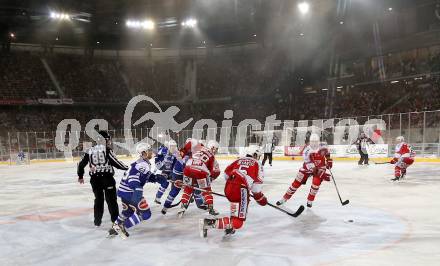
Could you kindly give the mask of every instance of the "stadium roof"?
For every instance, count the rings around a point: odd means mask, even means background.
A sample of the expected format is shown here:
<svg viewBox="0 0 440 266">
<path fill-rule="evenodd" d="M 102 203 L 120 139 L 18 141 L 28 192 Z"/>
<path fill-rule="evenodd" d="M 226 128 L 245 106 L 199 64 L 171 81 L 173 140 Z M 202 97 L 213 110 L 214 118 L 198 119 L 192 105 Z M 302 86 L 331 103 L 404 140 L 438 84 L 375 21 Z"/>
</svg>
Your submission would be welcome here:
<svg viewBox="0 0 440 266">
<path fill-rule="evenodd" d="M 439 1 L 430 0 L 307 0 L 311 6 L 311 12 L 306 21 L 297 10 L 297 4 L 306 0 L 149 0 L 43 0 L 39 1 L 25 0 L 2 0 L 0 4 L 0 30 L 3 36 L 8 32 L 14 32 L 20 42 L 46 43 L 57 39 L 58 44 L 79 45 L 89 46 L 97 44 L 114 48 L 146 47 L 152 45 L 156 47 L 174 47 L 249 42 L 262 42 L 275 38 L 282 38 L 277 34 L 287 30 L 302 37 L 312 31 L 312 35 L 326 34 L 336 30 L 350 17 L 354 19 L 368 19 L 389 8 L 396 10 L 406 7 L 431 4 Z M 142 21 L 146 19 L 154 21 L 155 26 L 153 31 L 127 30 L 126 20 L 137 20 Z M 72 20 L 54 23 L 50 18 L 51 12 L 60 12 L 71 15 Z M 182 22 L 189 18 L 197 19 L 197 26 L 191 30 L 182 28 Z"/>
</svg>

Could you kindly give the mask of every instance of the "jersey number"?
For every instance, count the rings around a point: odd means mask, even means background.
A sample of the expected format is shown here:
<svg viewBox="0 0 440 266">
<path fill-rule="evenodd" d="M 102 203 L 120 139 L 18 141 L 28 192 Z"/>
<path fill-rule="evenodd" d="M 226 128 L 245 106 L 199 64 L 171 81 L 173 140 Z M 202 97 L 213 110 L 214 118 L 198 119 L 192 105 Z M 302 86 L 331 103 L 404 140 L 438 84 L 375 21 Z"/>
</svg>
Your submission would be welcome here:
<svg viewBox="0 0 440 266">
<path fill-rule="evenodd" d="M 248 171 L 247 171 L 249 167 L 248 165 L 240 165 L 239 170 L 240 172 L 244 172 L 244 173 L 248 174 Z"/>
<path fill-rule="evenodd" d="M 207 163 L 209 160 L 209 156 L 206 154 L 199 152 L 198 152 L 193 155 L 193 162 L 194 160 L 197 164 L 201 164 L 198 162 L 202 161 L 200 162 Z"/>
<path fill-rule="evenodd" d="M 101 164 L 105 164 L 106 160 L 105 161 L 105 156 L 104 152 L 100 151 L 93 151 L 92 155 L 91 153 L 92 164 L 96 165 Z"/>
</svg>

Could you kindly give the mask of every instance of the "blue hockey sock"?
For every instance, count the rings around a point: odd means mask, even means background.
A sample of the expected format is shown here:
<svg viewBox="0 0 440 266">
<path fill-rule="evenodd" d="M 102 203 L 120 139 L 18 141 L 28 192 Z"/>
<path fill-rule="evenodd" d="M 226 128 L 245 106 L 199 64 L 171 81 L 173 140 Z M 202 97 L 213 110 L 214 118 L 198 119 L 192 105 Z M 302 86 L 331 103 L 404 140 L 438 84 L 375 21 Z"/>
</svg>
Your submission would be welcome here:
<svg viewBox="0 0 440 266">
<path fill-rule="evenodd" d="M 178 195 L 181 189 L 173 185 L 165 202 L 164 205 L 165 208 L 170 208 L 172 203 L 177 195 Z"/>
</svg>

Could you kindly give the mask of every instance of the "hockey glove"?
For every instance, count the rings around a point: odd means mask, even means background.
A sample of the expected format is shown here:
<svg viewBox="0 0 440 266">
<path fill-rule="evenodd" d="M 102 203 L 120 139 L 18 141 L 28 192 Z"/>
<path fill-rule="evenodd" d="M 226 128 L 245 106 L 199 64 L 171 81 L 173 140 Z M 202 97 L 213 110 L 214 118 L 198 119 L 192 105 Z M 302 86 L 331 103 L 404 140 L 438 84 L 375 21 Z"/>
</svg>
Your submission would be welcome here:
<svg viewBox="0 0 440 266">
<path fill-rule="evenodd" d="M 329 169 L 331 169 L 333 166 L 333 160 L 332 159 L 328 159 L 326 164 L 326 168 Z"/>
<path fill-rule="evenodd" d="M 330 175 L 329 174 L 324 172 L 322 176 L 321 177 L 322 179 L 326 181 L 330 181 Z"/>
<path fill-rule="evenodd" d="M 143 192 L 142 190 L 143 189 L 139 187 L 139 188 L 134 189 L 133 192 L 131 199 L 131 203 L 132 203 L 136 205 L 141 201 Z"/>
<path fill-rule="evenodd" d="M 390 164 L 394 164 L 399 160 L 397 158 L 393 158 L 390 162 Z"/>
<path fill-rule="evenodd" d="M 168 182 L 167 181 L 167 180 L 166 176 L 162 175 L 154 175 L 154 177 L 153 179 L 150 175 L 150 180 L 151 180 L 155 183 L 160 183 L 160 184 Z"/>
<path fill-rule="evenodd" d="M 220 170 L 213 169 L 213 170 L 210 175 L 211 179 L 214 180 L 219 176 L 221 172 L 220 171 Z"/>
<path fill-rule="evenodd" d="M 174 186 L 178 188 L 182 188 L 183 186 L 183 181 L 181 180 L 177 180 L 174 182 Z"/>
<path fill-rule="evenodd" d="M 260 192 L 253 194 L 254 196 L 254 198 L 259 205 L 264 206 L 267 204 L 267 199 L 263 193 L 261 192 Z"/>
</svg>

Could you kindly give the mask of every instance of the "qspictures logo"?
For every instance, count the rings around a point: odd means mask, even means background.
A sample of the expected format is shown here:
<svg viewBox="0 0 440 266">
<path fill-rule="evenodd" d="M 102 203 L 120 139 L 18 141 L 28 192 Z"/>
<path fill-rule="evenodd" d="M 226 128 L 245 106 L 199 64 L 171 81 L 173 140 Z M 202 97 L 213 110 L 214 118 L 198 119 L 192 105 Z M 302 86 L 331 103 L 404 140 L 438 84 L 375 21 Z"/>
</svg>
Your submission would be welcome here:
<svg viewBox="0 0 440 266">
<path fill-rule="evenodd" d="M 235 140 L 234 147 L 238 148 L 245 147 L 247 137 L 254 132 L 262 132 L 263 139 L 270 143 L 273 140 L 275 129 L 285 133 L 291 141 L 287 145 L 300 146 L 304 145 L 308 134 L 313 133 L 320 135 L 324 131 L 332 131 L 334 144 L 343 144 L 352 139 L 356 139 L 360 131 L 361 127 L 355 119 L 340 119 L 336 124 L 334 119 L 309 121 L 305 120 L 296 121 L 290 120 L 276 120 L 276 114 L 266 116 L 264 125 L 258 120 L 253 118 L 245 119 L 236 124 L 236 130 L 233 130 L 233 110 L 224 110 L 224 119 L 219 126 L 215 120 L 206 118 L 195 121 L 192 116 L 181 122 L 177 121 L 176 116 L 180 113 L 180 108 L 176 106 L 169 107 L 164 111 L 153 98 L 143 95 L 139 95 L 132 98 L 128 103 L 124 113 L 124 142 L 114 141 L 115 145 L 133 154 L 138 143 L 145 142 L 153 145 L 158 142 L 163 143 L 172 139 L 172 132 L 177 134 L 185 130 L 191 130 L 191 138 L 200 139 L 206 131 L 205 140 L 218 140 L 221 149 L 230 146 L 231 139 Z M 71 118 L 60 121 L 57 127 L 55 143 L 57 149 L 63 152 L 66 160 L 72 159 L 72 151 L 76 149 L 80 142 L 80 134 L 83 129 L 78 119 Z M 376 140 L 377 145 L 383 143 L 381 135 L 386 129 L 386 121 L 379 119 L 370 119 L 363 125 L 362 131 L 369 137 Z M 108 122 L 104 119 L 92 119 L 85 126 L 84 131 L 93 141 L 98 141 L 98 133 L 96 129 L 103 130 L 108 130 Z M 137 105 L 141 102 L 145 102 L 153 107 L 157 112 L 147 112 L 133 123 L 133 114 Z M 147 137 L 140 139 L 133 136 L 133 128 L 151 120 L 152 124 Z M 192 128 L 187 127 L 194 121 Z"/>
</svg>

